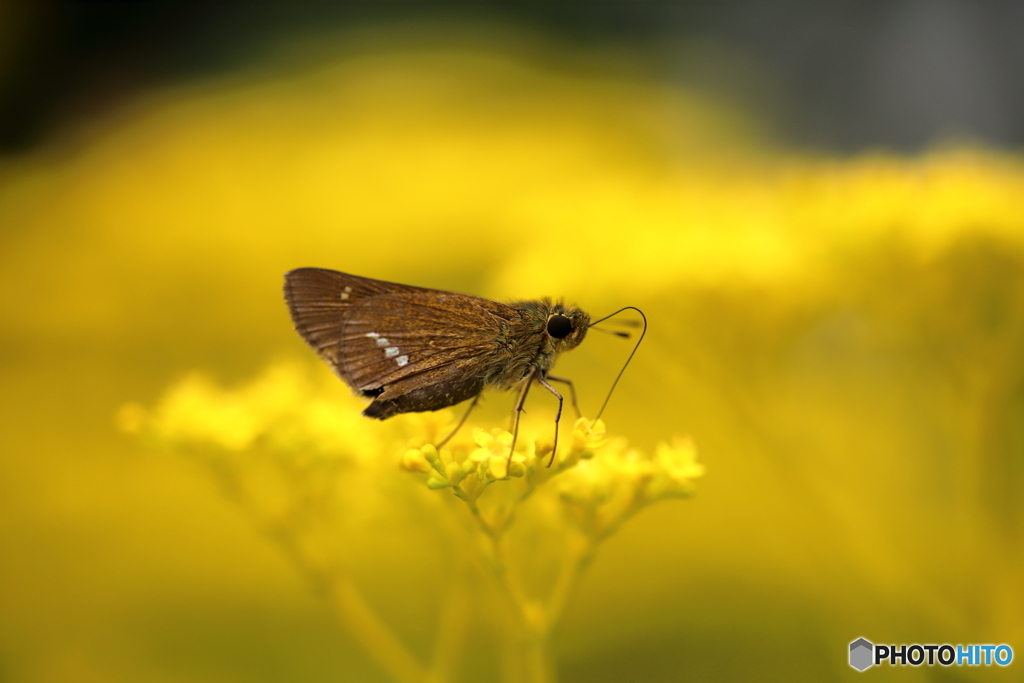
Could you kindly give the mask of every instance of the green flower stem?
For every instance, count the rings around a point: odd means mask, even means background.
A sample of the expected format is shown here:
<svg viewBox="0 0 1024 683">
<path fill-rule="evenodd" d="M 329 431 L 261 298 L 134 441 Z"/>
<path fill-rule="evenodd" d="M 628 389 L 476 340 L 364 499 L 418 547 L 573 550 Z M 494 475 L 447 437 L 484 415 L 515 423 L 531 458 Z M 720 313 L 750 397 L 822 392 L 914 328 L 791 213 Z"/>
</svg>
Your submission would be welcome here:
<svg viewBox="0 0 1024 683">
<path fill-rule="evenodd" d="M 461 659 L 469 620 L 471 603 L 469 592 L 464 586 L 460 585 L 449 591 L 441 605 L 436 638 L 431 659 L 431 669 L 428 679 L 431 683 L 439 683 L 457 679 L 457 666 Z"/>
<path fill-rule="evenodd" d="M 523 627 L 519 637 L 522 641 L 523 650 L 520 654 L 524 656 L 522 678 L 531 683 L 549 683 L 556 680 L 555 668 L 550 649 L 550 637 L 554 628 L 560 620 L 565 610 L 596 550 L 597 535 L 577 536 L 570 546 L 568 555 L 562 563 L 554 588 L 546 601 L 530 600 L 515 577 L 508 562 L 504 533 L 509 524 L 503 524 L 498 528 L 492 527 L 483 519 L 475 505 L 470 505 L 469 509 L 490 546 L 491 565 L 500 584 L 516 610 L 519 621 Z M 526 493 L 516 504 L 528 498 Z M 515 506 L 506 521 L 511 520 Z"/>
<path fill-rule="evenodd" d="M 530 683 L 552 683 L 558 679 L 553 658 L 550 651 L 550 645 L 548 637 L 532 634 L 527 638 L 526 649 L 527 679 Z"/>
<path fill-rule="evenodd" d="M 501 657 L 501 683 L 554 683 L 557 679 L 557 672 L 548 641 L 543 638 L 538 638 L 514 628 L 510 625 L 502 644 Z"/>
<path fill-rule="evenodd" d="M 351 580 L 346 577 L 336 577 L 330 584 L 329 588 L 332 604 L 341 620 L 348 628 L 353 638 L 375 662 L 395 680 L 401 683 L 419 683 L 440 681 L 439 672 L 428 673 L 424 667 L 400 642 L 371 609 Z"/>
<path fill-rule="evenodd" d="M 585 570 L 592 560 L 596 549 L 596 540 L 591 537 L 578 537 L 570 550 L 570 556 L 561 566 L 557 580 L 548 601 L 546 609 L 546 627 L 548 632 L 558 624 L 570 600 L 575 593 L 582 579 Z"/>
<path fill-rule="evenodd" d="M 599 521 L 596 515 L 594 519 L 592 533 L 591 535 L 593 539 L 592 543 L 596 544 L 606 539 L 615 533 L 625 521 L 629 519 L 639 512 L 645 505 L 641 491 L 638 489 L 633 492 L 633 494 L 628 505 L 615 516 L 610 519 L 602 519 Z"/>
</svg>

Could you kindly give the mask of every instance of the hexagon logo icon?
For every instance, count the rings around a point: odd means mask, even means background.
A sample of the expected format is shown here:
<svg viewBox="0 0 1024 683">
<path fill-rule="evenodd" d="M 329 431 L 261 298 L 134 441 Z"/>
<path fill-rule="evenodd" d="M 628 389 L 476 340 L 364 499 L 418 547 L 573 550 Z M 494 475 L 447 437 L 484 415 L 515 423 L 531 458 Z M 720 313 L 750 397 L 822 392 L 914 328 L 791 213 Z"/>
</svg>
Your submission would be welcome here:
<svg viewBox="0 0 1024 683">
<path fill-rule="evenodd" d="M 873 665 L 873 644 L 863 638 L 859 638 L 849 644 L 849 665 L 859 671 L 863 671 Z"/>
</svg>

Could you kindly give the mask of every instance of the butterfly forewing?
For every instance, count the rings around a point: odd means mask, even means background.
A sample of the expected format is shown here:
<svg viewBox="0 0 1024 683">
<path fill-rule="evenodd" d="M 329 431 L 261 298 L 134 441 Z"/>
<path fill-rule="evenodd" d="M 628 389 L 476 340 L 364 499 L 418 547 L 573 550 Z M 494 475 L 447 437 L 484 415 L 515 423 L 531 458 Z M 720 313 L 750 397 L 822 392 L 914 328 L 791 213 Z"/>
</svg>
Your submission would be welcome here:
<svg viewBox="0 0 1024 683">
<path fill-rule="evenodd" d="M 322 356 L 332 364 L 337 364 L 345 317 L 353 305 L 372 297 L 384 294 L 415 291 L 419 288 L 354 276 L 335 271 L 315 268 L 299 268 L 286 273 L 285 296 L 296 328 L 305 340 Z"/>
<path fill-rule="evenodd" d="M 342 335 L 344 349 L 339 368 L 358 389 L 372 388 L 427 372 L 434 368 L 463 359 L 479 359 L 493 353 L 500 328 L 498 318 L 465 306 L 462 300 L 474 298 L 450 293 L 413 292 L 400 294 L 376 296 L 352 306 L 343 326 Z M 443 317 L 447 323 L 440 327 L 436 321 Z"/>
<path fill-rule="evenodd" d="M 286 277 L 286 297 L 297 329 L 352 389 L 377 398 L 365 414 L 379 418 L 412 409 L 405 404 L 420 406 L 419 410 L 442 408 L 478 394 L 486 378 L 487 359 L 497 357 L 502 324 L 519 315 L 514 308 L 478 297 L 395 284 L 319 269 L 292 270 Z"/>
</svg>

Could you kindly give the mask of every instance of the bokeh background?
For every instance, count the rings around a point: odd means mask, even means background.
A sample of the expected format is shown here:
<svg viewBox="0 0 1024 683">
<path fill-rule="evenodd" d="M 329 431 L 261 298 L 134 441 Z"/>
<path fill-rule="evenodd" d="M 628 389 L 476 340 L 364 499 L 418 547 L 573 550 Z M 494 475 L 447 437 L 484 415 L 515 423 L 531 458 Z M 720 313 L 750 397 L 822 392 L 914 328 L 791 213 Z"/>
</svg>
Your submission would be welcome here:
<svg viewBox="0 0 1024 683">
<path fill-rule="evenodd" d="M 611 431 L 646 449 L 674 434 L 691 434 L 708 469 L 693 500 L 653 505 L 602 547 L 555 638 L 562 681 L 847 680 L 846 645 L 860 635 L 881 643 L 1007 643 L 1024 655 L 1024 168 L 1024 58 L 1019 3 L 903 2 L 886 3 L 785 2 L 414 5 L 127 3 L 0 3 L 0 420 L 0 681 L 387 681 L 289 564 L 192 459 L 149 447 L 117 428 L 124 404 L 154 405 L 171 385 L 196 369 L 226 387 L 243 385 L 281 361 L 308 365 L 312 377 L 329 378 L 291 329 L 279 290 L 284 271 L 307 264 L 502 299 L 563 295 L 598 316 L 627 304 L 645 309 L 651 330 L 605 414 Z M 369 597 L 412 643 L 429 643 L 433 619 L 426 593 L 443 571 L 424 520 L 407 501 L 360 516 L 356 570 Z M 595 334 L 558 366 L 577 381 L 585 413 L 595 411 L 629 346 Z M 883 680 L 1020 680 L 1017 661 L 1009 669 L 927 668 L 870 671 Z M 396 500 L 415 501 L 423 485 L 390 466 L 379 471 Z M 502 419 L 509 397 L 491 395 L 480 419 Z M 485 652 L 462 679 L 488 671 Z M 552 406 L 536 395 L 535 414 Z"/>
</svg>

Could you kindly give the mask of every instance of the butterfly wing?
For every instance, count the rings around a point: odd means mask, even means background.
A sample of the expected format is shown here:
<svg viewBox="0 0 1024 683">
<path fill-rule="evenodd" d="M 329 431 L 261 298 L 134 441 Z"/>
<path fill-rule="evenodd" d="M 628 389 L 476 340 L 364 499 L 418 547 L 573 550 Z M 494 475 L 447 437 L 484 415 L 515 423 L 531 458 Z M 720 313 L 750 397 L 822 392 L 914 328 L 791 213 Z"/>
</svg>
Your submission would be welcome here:
<svg viewBox="0 0 1024 683">
<path fill-rule="evenodd" d="M 346 317 L 353 305 L 381 295 L 414 292 L 420 288 L 359 277 L 331 270 L 315 268 L 299 268 L 285 274 L 285 296 L 296 330 L 317 352 L 336 369 L 341 357 L 342 334 Z"/>
<path fill-rule="evenodd" d="M 516 309 L 478 297 L 375 280 L 322 269 L 304 268 L 291 271 L 286 276 L 285 295 L 297 330 L 353 390 L 374 400 L 363 414 L 383 419 L 398 413 L 437 410 L 479 394 L 504 351 L 500 340 L 503 327 L 518 315 Z"/>
</svg>

